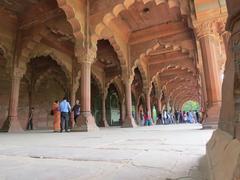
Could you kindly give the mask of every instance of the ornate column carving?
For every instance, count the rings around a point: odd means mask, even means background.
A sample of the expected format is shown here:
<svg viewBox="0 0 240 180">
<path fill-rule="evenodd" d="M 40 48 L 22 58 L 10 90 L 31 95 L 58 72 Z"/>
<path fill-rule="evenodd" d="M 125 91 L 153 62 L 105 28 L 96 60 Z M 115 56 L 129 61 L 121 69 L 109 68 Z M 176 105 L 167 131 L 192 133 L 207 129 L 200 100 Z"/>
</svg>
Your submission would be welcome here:
<svg viewBox="0 0 240 180">
<path fill-rule="evenodd" d="M 8 118 L 5 123 L 4 122 L 3 129 L 4 131 L 13 132 L 23 132 L 23 129 L 18 119 L 18 108 L 19 96 L 20 86 L 21 80 L 25 71 L 24 69 L 20 68 L 14 68 L 12 76 L 11 92 L 10 96 L 9 107 Z"/>
<path fill-rule="evenodd" d="M 72 130 L 77 131 L 94 131 L 99 129 L 96 124 L 95 119 L 92 115 L 91 110 L 91 66 L 94 60 L 95 60 L 96 50 L 94 49 L 79 48 L 78 50 L 76 47 L 76 52 L 78 59 L 78 61 L 81 65 L 81 87 L 80 85 L 81 91 L 81 112 L 76 124 L 75 128 Z"/>
<path fill-rule="evenodd" d="M 133 120 L 132 111 L 132 99 L 131 86 L 133 79 L 133 78 L 130 74 L 128 67 L 124 67 L 126 66 L 122 67 L 123 73 L 123 79 L 125 86 L 125 96 L 126 112 L 126 116 L 122 123 L 122 127 L 135 127 L 137 126 L 134 119 Z"/>
<path fill-rule="evenodd" d="M 206 120 L 202 125 L 206 128 L 211 128 L 216 127 L 219 119 L 221 103 L 221 89 L 220 85 L 221 85 L 219 69 L 216 53 L 216 43 L 217 30 L 216 21 L 206 21 L 208 22 L 204 22 L 197 26 L 196 33 L 199 40 L 202 54 L 203 63 L 204 77 L 205 75 L 207 94 L 207 98 L 208 116 Z"/>
</svg>

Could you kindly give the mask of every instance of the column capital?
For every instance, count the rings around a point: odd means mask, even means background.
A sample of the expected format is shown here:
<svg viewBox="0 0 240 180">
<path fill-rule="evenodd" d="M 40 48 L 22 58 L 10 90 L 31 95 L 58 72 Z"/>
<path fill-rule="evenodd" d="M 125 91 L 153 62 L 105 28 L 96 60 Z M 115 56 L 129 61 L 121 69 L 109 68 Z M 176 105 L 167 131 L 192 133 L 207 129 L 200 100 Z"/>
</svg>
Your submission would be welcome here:
<svg viewBox="0 0 240 180">
<path fill-rule="evenodd" d="M 23 76 L 25 72 L 25 68 L 17 67 L 15 68 L 14 68 L 12 76 L 12 78 L 17 78 L 21 79 Z"/>
<path fill-rule="evenodd" d="M 199 40 L 200 39 L 203 37 L 211 35 L 216 37 L 222 34 L 222 32 L 226 31 L 225 29 L 227 17 L 225 16 L 221 16 L 223 17 L 220 17 L 209 20 L 199 22 L 195 22 L 194 24 L 196 36 Z"/>
<path fill-rule="evenodd" d="M 86 48 L 79 46 L 76 45 L 75 48 L 75 55 L 77 58 L 77 62 L 80 63 L 84 62 L 92 64 L 96 59 L 97 53 L 97 49 L 95 48 Z"/>
<path fill-rule="evenodd" d="M 125 66 L 127 65 L 122 65 L 124 66 L 121 66 L 122 70 L 122 81 L 123 79 L 124 83 L 128 83 L 132 84 L 134 77 L 130 72 L 129 67 Z"/>
</svg>

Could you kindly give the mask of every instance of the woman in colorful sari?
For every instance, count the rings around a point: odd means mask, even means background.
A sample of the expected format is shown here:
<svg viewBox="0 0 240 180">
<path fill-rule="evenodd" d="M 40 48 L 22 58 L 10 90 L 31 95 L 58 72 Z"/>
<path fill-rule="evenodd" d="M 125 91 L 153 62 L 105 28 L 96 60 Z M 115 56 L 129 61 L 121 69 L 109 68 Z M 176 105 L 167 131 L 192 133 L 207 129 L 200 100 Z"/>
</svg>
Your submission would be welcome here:
<svg viewBox="0 0 240 180">
<path fill-rule="evenodd" d="M 60 123 L 61 115 L 59 109 L 59 101 L 57 100 L 53 103 L 52 108 L 52 109 L 54 117 L 54 125 L 53 123 L 54 127 L 54 132 L 60 132 Z"/>
</svg>

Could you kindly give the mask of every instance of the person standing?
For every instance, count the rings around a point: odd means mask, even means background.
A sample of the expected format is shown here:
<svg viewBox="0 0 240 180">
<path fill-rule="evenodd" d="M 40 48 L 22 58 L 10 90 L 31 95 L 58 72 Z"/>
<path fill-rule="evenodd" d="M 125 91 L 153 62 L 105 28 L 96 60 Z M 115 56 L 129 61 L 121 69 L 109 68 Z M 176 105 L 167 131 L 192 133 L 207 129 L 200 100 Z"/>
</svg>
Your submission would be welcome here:
<svg viewBox="0 0 240 180">
<path fill-rule="evenodd" d="M 80 107 L 79 100 L 76 100 L 76 104 L 74 106 L 72 110 L 74 113 L 74 119 L 75 123 L 76 123 L 78 116 L 79 118 L 80 112 Z"/>
<path fill-rule="evenodd" d="M 199 112 L 197 110 L 195 114 L 196 115 L 196 119 L 197 123 L 200 123 L 199 118 Z"/>
<path fill-rule="evenodd" d="M 27 130 L 33 130 L 33 116 L 34 108 L 32 107 L 30 111 L 28 121 Z"/>
<path fill-rule="evenodd" d="M 61 116 L 59 108 L 59 101 L 57 100 L 53 103 L 52 107 L 52 111 L 54 116 L 54 132 L 59 132 L 60 130 L 60 120 Z"/>
<path fill-rule="evenodd" d="M 66 97 L 64 97 L 60 104 L 61 120 L 61 128 L 60 132 L 64 131 L 62 130 L 65 129 L 65 132 L 69 132 L 69 127 L 68 129 L 69 123 L 69 114 L 71 111 L 71 107 Z"/>
<path fill-rule="evenodd" d="M 181 110 L 179 112 L 179 123 L 183 123 L 183 114 Z"/>
</svg>

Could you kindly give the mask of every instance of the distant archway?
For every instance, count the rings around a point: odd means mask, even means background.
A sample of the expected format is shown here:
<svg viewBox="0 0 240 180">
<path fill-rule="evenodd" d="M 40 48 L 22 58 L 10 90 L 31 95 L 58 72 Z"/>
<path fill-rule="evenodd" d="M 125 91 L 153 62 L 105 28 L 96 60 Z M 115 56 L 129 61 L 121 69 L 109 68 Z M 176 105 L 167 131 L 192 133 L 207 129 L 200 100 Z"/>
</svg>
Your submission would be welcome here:
<svg viewBox="0 0 240 180">
<path fill-rule="evenodd" d="M 101 127 L 102 125 L 103 127 L 102 116 L 102 103 L 101 90 L 96 79 L 92 76 L 91 79 L 91 96 L 94 98 L 91 98 L 91 107 L 92 115 L 94 116 L 97 126 Z"/>
<path fill-rule="evenodd" d="M 108 89 L 108 94 L 106 100 L 106 111 L 108 124 L 111 126 L 119 126 L 121 125 L 120 116 L 121 111 L 119 110 L 121 109 L 120 102 L 119 94 L 117 90 L 117 89 L 114 84 L 110 84 L 110 85 Z"/>
<path fill-rule="evenodd" d="M 183 104 L 182 109 L 182 110 L 186 112 L 193 111 L 199 111 L 200 109 L 200 104 L 196 101 L 188 100 L 190 101 L 187 101 Z"/>
<path fill-rule="evenodd" d="M 25 74 L 21 81 L 20 90 L 19 101 L 19 105 L 18 109 L 19 119 L 21 123 L 23 128 L 26 129 L 28 122 L 28 118 L 31 107 L 35 108 L 34 109 L 33 118 L 33 129 L 53 129 L 53 116 L 50 115 L 50 111 L 52 106 L 52 103 L 56 100 L 61 100 L 65 96 L 69 99 L 69 81 L 65 72 L 62 68 L 57 62 L 57 61 L 50 56 L 41 56 L 39 57 L 33 58 L 29 61 L 27 65 L 27 69 Z"/>
</svg>

